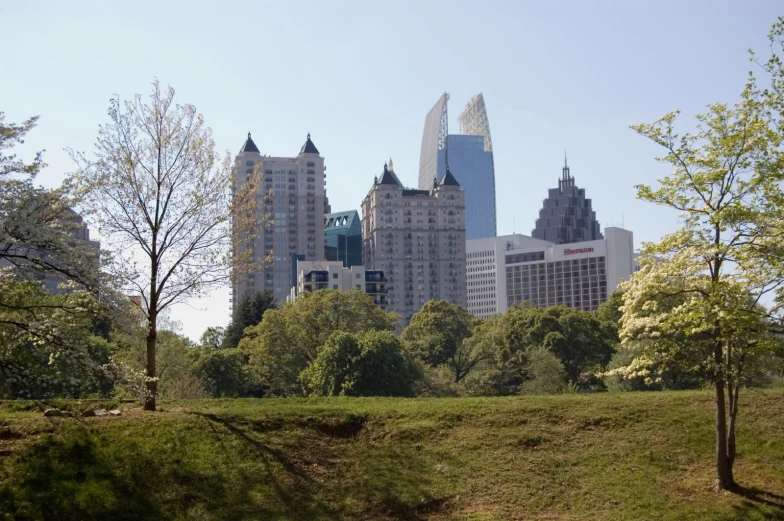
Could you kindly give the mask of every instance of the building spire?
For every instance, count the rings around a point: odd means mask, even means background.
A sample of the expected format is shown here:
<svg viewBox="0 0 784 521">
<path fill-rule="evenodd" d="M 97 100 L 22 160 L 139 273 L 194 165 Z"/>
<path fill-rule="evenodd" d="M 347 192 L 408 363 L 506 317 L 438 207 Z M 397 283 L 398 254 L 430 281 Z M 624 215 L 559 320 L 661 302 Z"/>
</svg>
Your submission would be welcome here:
<svg viewBox="0 0 784 521">
<path fill-rule="evenodd" d="M 562 179 L 563 181 L 567 181 L 571 179 L 570 170 L 568 166 L 566 150 L 565 149 L 564 158 L 564 166 L 562 172 Z"/>
<path fill-rule="evenodd" d="M 390 171 L 394 172 L 393 163 L 393 161 L 391 157 L 390 158 L 388 162 L 388 167 L 389 171 Z"/>
</svg>

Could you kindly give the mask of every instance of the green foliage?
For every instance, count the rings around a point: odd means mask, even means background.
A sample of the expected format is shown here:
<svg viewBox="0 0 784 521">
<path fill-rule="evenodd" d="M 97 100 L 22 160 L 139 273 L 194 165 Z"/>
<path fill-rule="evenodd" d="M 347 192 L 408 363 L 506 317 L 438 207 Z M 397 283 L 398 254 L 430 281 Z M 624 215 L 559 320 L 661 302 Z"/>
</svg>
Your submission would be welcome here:
<svg viewBox="0 0 784 521">
<path fill-rule="evenodd" d="M 511 321 L 511 316 L 521 309 L 534 309 L 526 307 L 514 307 L 505 315 L 497 315 L 486 320 L 476 328 L 472 337 L 468 340 L 478 354 L 482 352 L 480 364 L 464 379 L 465 390 L 469 395 L 482 396 L 503 396 L 517 394 L 526 376 L 526 367 L 527 359 L 525 353 L 527 346 L 522 346 L 508 342 L 507 338 L 509 334 L 507 330 Z"/>
<path fill-rule="evenodd" d="M 254 395 L 250 385 L 249 376 L 247 371 L 248 353 L 236 348 L 225 349 L 205 351 L 196 363 L 195 372 L 204 383 L 207 391 L 213 397 L 242 397 Z"/>
<path fill-rule="evenodd" d="M 512 351 L 526 351 L 530 347 L 543 346 L 550 350 L 563 364 L 567 377 L 571 383 L 588 387 L 595 385 L 591 379 L 591 375 L 602 370 L 609 361 L 614 351 L 612 335 L 596 316 L 590 312 L 568 308 L 564 306 L 552 306 L 547 308 L 513 307 L 507 313 L 507 323 L 505 329 L 507 343 Z"/>
<path fill-rule="evenodd" d="M 246 292 L 238 302 L 232 313 L 232 319 L 229 325 L 226 329 L 222 345 L 223 348 L 232 348 L 237 347 L 244 334 L 245 328 L 257 325 L 261 322 L 265 312 L 276 307 L 275 297 L 270 293 L 265 291 Z"/>
<path fill-rule="evenodd" d="M 621 323 L 622 345 L 639 350 L 628 366 L 614 373 L 658 382 L 660 377 L 651 371 L 656 368 L 678 367 L 702 376 L 704 382 L 714 385 L 716 396 L 717 489 L 735 487 L 732 470 L 736 454 L 735 426 L 737 417 L 739 388 L 749 383 L 750 371 L 759 357 L 765 357 L 776 345 L 774 333 L 781 330 L 784 313 L 784 248 L 781 238 L 784 227 L 784 165 L 782 121 L 784 102 L 784 72 L 778 52 L 784 51 L 784 25 L 780 20 L 771 31 L 772 57 L 766 68 L 772 79 L 771 90 L 760 91 L 751 75 L 741 100 L 733 106 L 719 103 L 709 106 L 707 112 L 696 116 L 697 131 L 679 136 L 675 131 L 676 111 L 650 124 L 637 125 L 632 128 L 664 149 L 665 155 L 656 159 L 673 167 L 672 174 L 660 180 L 658 187 L 638 185 L 638 198 L 680 211 L 681 227 L 658 242 L 644 245 L 640 271 L 623 285 L 624 314 Z M 769 296 L 775 301 L 769 306 L 760 305 Z"/>
<path fill-rule="evenodd" d="M 417 359 L 432 367 L 446 365 L 451 369 L 455 383 L 460 382 L 476 365 L 481 359 L 481 351 L 473 349 L 473 345 L 464 341 L 471 337 L 473 328 L 481 321 L 461 306 L 443 301 L 428 301 L 421 310 L 412 316 L 410 323 L 403 332 L 402 337 L 408 351 Z"/>
<path fill-rule="evenodd" d="M 528 362 L 525 367 L 527 378 L 520 387 L 521 394 L 558 394 L 576 390 L 574 384 L 569 384 L 564 366 L 556 356 L 547 348 L 543 346 L 532 347 L 526 352 Z"/>
<path fill-rule="evenodd" d="M 48 294 L 37 281 L 17 281 L 0 278 L 0 293 L 4 302 L 0 309 L 0 398 L 21 398 L 78 397 L 94 393 L 105 395 L 111 388 L 116 375 L 106 340 L 92 333 L 93 320 L 99 307 L 96 301 L 86 292 L 78 291 L 62 295 Z"/>
<path fill-rule="evenodd" d="M 299 375 L 311 362 L 315 361 L 328 338 L 335 332 L 360 333 L 371 331 L 392 331 L 399 319 L 398 315 L 384 310 L 375 304 L 372 298 L 363 292 L 355 289 L 347 292 L 324 290 L 306 293 L 292 302 L 266 312 L 260 324 L 247 329 L 245 337 L 240 341 L 239 348 L 248 351 L 253 382 L 269 390 L 272 394 L 293 395 L 302 394 L 302 389 L 298 379 Z"/>
<path fill-rule="evenodd" d="M 199 346 L 208 350 L 220 349 L 223 345 L 225 340 L 226 330 L 222 327 L 208 327 L 201 336 L 199 342 Z"/>
<path fill-rule="evenodd" d="M 416 372 L 413 364 L 403 353 L 401 342 L 390 331 L 369 331 L 364 333 L 354 334 L 337 331 L 329 338 L 315 360 L 301 373 L 300 378 L 305 388 L 313 395 L 330 396 L 412 396 Z"/>
<path fill-rule="evenodd" d="M 160 330 L 157 337 L 156 363 L 158 375 L 157 387 L 160 398 L 175 399 L 201 398 L 208 396 L 205 384 L 196 371 L 200 351 L 188 338 L 173 331 Z M 144 399 L 146 391 L 145 385 L 146 345 L 146 333 L 144 327 L 138 326 L 136 328 L 125 330 L 114 329 L 110 339 L 115 346 L 115 360 L 123 368 L 124 380 L 117 385 L 116 391 L 119 397 L 134 399 Z"/>
</svg>

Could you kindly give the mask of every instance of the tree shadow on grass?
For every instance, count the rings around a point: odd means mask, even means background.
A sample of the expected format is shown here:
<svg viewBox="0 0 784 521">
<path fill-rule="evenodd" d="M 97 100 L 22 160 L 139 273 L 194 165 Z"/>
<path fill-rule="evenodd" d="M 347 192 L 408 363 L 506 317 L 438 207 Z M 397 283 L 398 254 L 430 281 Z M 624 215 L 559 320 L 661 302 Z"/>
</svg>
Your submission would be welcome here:
<svg viewBox="0 0 784 521">
<path fill-rule="evenodd" d="M 760 489 L 743 487 L 740 486 L 732 490 L 733 493 L 746 499 L 739 505 L 734 506 L 731 514 L 724 518 L 728 521 L 754 521 L 758 520 L 773 521 L 784 521 L 784 495 L 782 495 Z"/>
<path fill-rule="evenodd" d="M 314 481 L 305 471 L 296 465 L 283 453 L 258 439 L 251 436 L 242 428 L 229 419 L 215 414 L 193 412 L 192 414 L 206 420 L 219 443 L 230 457 L 228 449 L 223 441 L 221 433 L 214 425 L 219 424 L 250 447 L 253 453 L 260 458 L 267 470 L 266 483 L 272 486 L 280 503 L 278 513 L 294 519 L 340 519 L 339 514 L 321 501 L 313 493 Z M 246 476 L 241 480 L 249 484 L 260 481 L 257 476 Z M 266 426 L 259 430 L 275 430 Z"/>
<path fill-rule="evenodd" d="M 359 430 L 349 437 L 344 436 L 344 431 L 356 423 L 356 418 L 346 417 L 347 426 L 344 430 L 331 419 L 321 429 L 317 419 L 311 419 L 307 426 L 311 433 L 333 439 L 334 443 L 321 444 L 295 454 L 276 449 L 257 436 L 283 427 L 268 422 L 238 421 L 230 417 L 194 412 L 209 423 L 221 446 L 226 447 L 222 439 L 227 431 L 251 447 L 252 453 L 264 461 L 282 509 L 281 514 L 290 519 L 380 519 L 416 521 L 426 519 L 430 514 L 444 510 L 447 500 L 431 496 L 428 491 L 430 483 L 424 463 L 412 458 L 393 447 L 372 447 L 366 459 L 354 454 L 353 437 L 359 435 Z M 316 480 L 306 469 L 308 458 L 321 458 L 321 472 Z M 349 460 L 350 463 L 329 465 L 332 458 L 339 460 Z"/>
<path fill-rule="evenodd" d="M 0 469 L 0 511 L 16 521 L 37 520 L 76 520 L 203 519 L 276 519 L 280 512 L 255 503 L 235 476 L 226 476 L 188 457 L 188 450 L 193 447 L 185 443 L 180 448 L 138 444 L 130 437 L 106 441 L 96 432 L 82 426 L 69 426 L 60 433 L 46 437 L 26 452 L 15 456 Z"/>
</svg>

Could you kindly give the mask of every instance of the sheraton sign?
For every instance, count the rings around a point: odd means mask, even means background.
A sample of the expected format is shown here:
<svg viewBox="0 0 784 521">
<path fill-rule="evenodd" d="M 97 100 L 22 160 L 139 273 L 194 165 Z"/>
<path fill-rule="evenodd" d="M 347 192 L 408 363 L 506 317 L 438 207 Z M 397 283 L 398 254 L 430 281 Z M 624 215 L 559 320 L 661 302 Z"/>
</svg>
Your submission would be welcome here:
<svg viewBox="0 0 784 521">
<path fill-rule="evenodd" d="M 591 253 L 595 252 L 593 247 L 588 247 L 586 248 L 581 248 L 571 249 L 567 248 L 562 251 L 565 256 L 579 254 Z"/>
</svg>

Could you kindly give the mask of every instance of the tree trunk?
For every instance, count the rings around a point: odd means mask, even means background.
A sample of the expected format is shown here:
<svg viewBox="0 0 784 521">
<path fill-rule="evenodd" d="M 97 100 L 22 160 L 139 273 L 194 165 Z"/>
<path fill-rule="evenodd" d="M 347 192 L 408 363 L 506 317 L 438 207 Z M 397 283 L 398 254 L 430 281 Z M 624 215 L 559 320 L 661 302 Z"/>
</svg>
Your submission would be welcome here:
<svg viewBox="0 0 784 521">
<path fill-rule="evenodd" d="M 144 404 L 144 410 L 152 411 L 156 411 L 157 384 L 156 371 L 156 352 L 157 330 L 157 314 L 152 306 L 149 313 L 148 326 L 146 361 L 146 390 Z"/>
<path fill-rule="evenodd" d="M 732 471 L 732 465 L 728 456 L 727 423 L 725 392 L 725 382 L 726 376 L 723 369 L 723 350 L 721 344 L 715 347 L 714 358 L 718 368 L 715 380 L 716 406 L 716 463 L 717 479 L 716 490 L 726 490 L 734 488 L 735 484 Z"/>
</svg>

